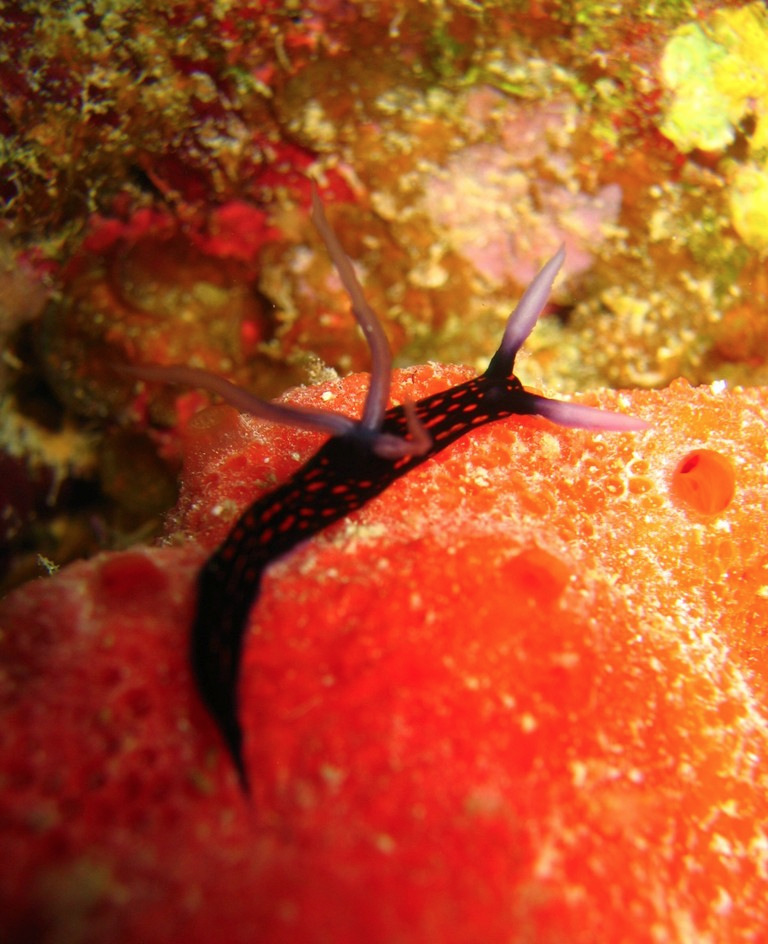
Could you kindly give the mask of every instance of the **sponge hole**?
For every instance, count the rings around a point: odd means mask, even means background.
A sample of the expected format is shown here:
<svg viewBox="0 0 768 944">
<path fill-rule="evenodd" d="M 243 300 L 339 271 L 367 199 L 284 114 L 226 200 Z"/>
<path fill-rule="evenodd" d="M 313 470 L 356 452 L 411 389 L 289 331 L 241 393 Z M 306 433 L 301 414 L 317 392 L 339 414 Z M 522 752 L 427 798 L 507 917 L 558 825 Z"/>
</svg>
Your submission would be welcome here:
<svg viewBox="0 0 768 944">
<path fill-rule="evenodd" d="M 729 459 L 716 451 L 707 449 L 698 449 L 687 454 L 678 464 L 673 474 L 672 492 L 676 499 L 687 508 L 704 515 L 711 516 L 721 513 L 731 504 L 735 493 L 735 472 Z"/>
</svg>

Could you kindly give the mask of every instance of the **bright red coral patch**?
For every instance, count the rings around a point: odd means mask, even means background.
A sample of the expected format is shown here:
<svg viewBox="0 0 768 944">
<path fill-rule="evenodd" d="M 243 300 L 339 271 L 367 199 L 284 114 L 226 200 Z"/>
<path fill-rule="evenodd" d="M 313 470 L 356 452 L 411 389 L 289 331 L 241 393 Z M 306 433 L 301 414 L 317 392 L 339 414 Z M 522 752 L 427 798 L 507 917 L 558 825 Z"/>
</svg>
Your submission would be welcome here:
<svg viewBox="0 0 768 944">
<path fill-rule="evenodd" d="M 191 687 L 186 660 L 194 577 L 205 553 L 193 544 L 98 557 L 13 593 L 0 609 L 0 819 L 5 862 L 0 870 L 0 938 L 10 942 L 43 941 L 322 944 L 593 942 L 761 941 L 768 935 L 768 805 L 765 626 L 768 622 L 766 527 L 765 391 L 721 393 L 680 383 L 663 392 L 601 395 L 588 401 L 637 413 L 654 425 L 644 436 L 570 432 L 529 417 L 480 429 L 269 569 L 253 618 L 241 685 L 246 756 L 254 791 L 250 806 L 241 795 L 227 755 Z M 319 437 L 234 417 L 227 409 L 191 426 L 186 476 L 175 527 L 215 546 L 241 506 L 305 461 Z M 686 507 L 673 494 L 674 471 L 685 456 L 708 448 L 728 458 L 734 472 L 732 501 L 712 516 Z M 394 395 L 419 397 L 466 378 L 466 371 L 431 366 L 398 373 Z M 295 392 L 295 401 L 358 411 L 364 377 Z"/>
</svg>

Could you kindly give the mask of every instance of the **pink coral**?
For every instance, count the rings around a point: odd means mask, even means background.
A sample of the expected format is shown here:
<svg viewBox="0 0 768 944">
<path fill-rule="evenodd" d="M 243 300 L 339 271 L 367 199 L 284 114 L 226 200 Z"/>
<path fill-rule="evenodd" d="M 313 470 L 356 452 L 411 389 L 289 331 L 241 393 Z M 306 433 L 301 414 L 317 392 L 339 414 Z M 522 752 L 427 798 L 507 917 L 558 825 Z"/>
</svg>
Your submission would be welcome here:
<svg viewBox="0 0 768 944">
<path fill-rule="evenodd" d="M 573 185 L 576 164 L 567 147 L 577 121 L 572 103 L 560 101 L 534 106 L 512 103 L 493 91 L 474 91 L 466 104 L 469 126 L 486 139 L 492 127 L 498 140 L 472 143 L 457 152 L 425 183 L 424 208 L 445 230 L 445 238 L 494 289 L 511 281 L 528 284 L 542 261 L 552 255 L 562 242 L 567 248 L 566 274 L 578 274 L 589 268 L 597 251 L 616 226 L 622 201 L 621 188 L 615 184 L 604 185 L 591 194 Z"/>
</svg>

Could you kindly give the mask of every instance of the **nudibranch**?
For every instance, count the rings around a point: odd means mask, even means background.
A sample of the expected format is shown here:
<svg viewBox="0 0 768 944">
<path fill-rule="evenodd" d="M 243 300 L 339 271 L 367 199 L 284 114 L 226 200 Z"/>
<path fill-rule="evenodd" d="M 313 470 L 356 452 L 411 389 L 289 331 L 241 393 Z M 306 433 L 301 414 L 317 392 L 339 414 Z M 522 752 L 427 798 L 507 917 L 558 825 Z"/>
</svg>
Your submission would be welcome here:
<svg viewBox="0 0 768 944">
<path fill-rule="evenodd" d="M 415 402 L 388 408 L 392 355 L 384 330 L 366 299 L 351 262 L 328 222 L 316 189 L 312 188 L 312 218 L 334 263 L 371 352 L 371 377 L 360 420 L 333 412 L 267 402 L 206 371 L 184 366 L 143 366 L 124 369 L 143 380 L 203 387 L 239 409 L 268 421 L 328 433 L 329 439 L 291 478 L 253 503 L 239 518 L 223 543 L 205 563 L 198 577 L 196 609 L 190 644 L 190 660 L 197 691 L 224 739 L 245 791 L 249 787 L 243 752 L 243 733 L 238 710 L 238 686 L 242 650 L 250 615 L 266 567 L 299 544 L 365 504 L 371 498 L 475 428 L 516 415 L 539 415 L 560 426 L 607 431 L 638 431 L 648 428 L 642 419 L 549 398 L 525 390 L 513 371 L 516 355 L 539 318 L 565 254 L 562 247 L 539 272 L 508 319 L 501 343 L 483 375 Z"/>
</svg>

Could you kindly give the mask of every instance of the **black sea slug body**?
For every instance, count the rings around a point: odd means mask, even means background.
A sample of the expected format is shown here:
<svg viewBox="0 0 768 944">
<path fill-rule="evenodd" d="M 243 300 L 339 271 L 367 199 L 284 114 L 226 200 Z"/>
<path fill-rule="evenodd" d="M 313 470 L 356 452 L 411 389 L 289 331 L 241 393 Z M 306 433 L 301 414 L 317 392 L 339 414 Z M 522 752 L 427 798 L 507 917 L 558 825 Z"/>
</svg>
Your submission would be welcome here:
<svg viewBox="0 0 768 944">
<path fill-rule="evenodd" d="M 526 391 L 513 372 L 515 356 L 537 322 L 565 254 L 563 248 L 541 269 L 510 316 L 500 345 L 483 375 L 419 401 L 387 409 L 392 356 L 384 331 L 366 300 L 351 263 L 327 221 L 317 191 L 312 187 L 313 218 L 351 300 L 353 313 L 371 348 L 371 380 L 360 420 L 337 413 L 265 402 L 219 377 L 198 369 L 179 366 L 144 366 L 124 369 L 142 379 L 198 386 L 207 389 L 240 409 L 269 421 L 328 433 L 330 438 L 290 479 L 252 504 L 240 517 L 224 542 L 207 561 L 199 574 L 196 615 L 191 635 L 190 660 L 198 692 L 222 734 L 246 791 L 248 782 L 243 756 L 243 737 L 238 708 L 238 685 L 242 650 L 250 611 L 258 595 L 262 576 L 268 565 L 314 534 L 365 504 L 395 481 L 477 427 L 516 415 L 540 415 L 561 426 L 610 431 L 640 431 L 648 425 L 638 418 L 552 399 Z"/>
</svg>

